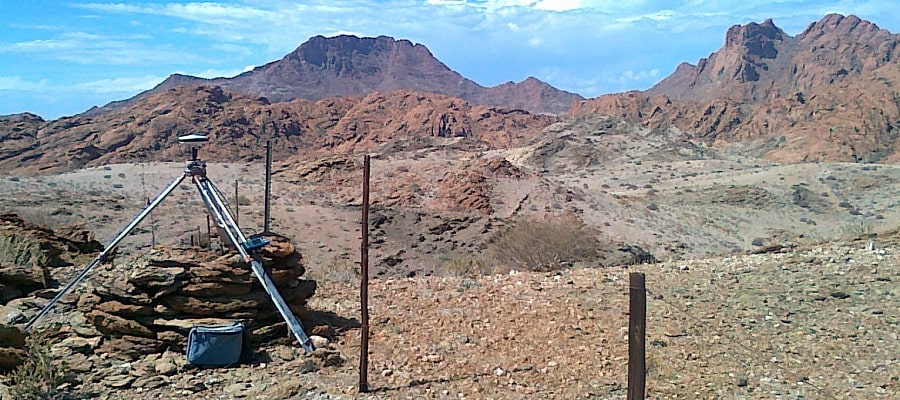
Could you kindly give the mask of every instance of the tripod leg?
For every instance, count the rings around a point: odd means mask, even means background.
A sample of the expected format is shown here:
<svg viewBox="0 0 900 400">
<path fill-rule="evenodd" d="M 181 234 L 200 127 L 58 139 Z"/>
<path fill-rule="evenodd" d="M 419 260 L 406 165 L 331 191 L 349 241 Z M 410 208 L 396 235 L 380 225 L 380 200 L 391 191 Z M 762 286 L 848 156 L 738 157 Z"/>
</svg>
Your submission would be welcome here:
<svg viewBox="0 0 900 400">
<path fill-rule="evenodd" d="M 276 308 L 284 319 L 295 338 L 299 341 L 306 352 L 310 353 L 315 350 L 310 340 L 299 321 L 285 302 L 275 286 L 259 261 L 252 258 L 244 246 L 247 239 L 233 218 L 220 194 L 209 179 L 194 179 L 194 181 L 205 204 L 219 225 L 223 227 L 229 239 L 238 251 L 250 265 L 254 273 L 266 291 Z"/>
<path fill-rule="evenodd" d="M 94 268 L 105 260 L 105 259 L 128 234 L 182 182 L 186 176 L 184 174 L 174 180 L 162 191 L 136 216 L 119 232 L 97 257 L 58 293 L 46 306 L 41 309 L 39 313 L 32 318 L 25 327 L 23 331 L 27 331 L 41 318 L 67 293 L 77 284 L 87 276 Z"/>
</svg>

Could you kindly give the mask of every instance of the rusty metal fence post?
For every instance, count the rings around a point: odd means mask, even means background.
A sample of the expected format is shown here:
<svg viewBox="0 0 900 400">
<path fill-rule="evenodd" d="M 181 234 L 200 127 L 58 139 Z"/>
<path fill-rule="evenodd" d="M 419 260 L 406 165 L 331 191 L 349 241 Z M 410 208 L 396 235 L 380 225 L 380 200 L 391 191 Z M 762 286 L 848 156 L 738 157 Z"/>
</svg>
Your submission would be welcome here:
<svg viewBox="0 0 900 400">
<path fill-rule="evenodd" d="M 364 160 L 363 183 L 362 214 L 361 221 L 361 249 L 360 272 L 361 277 L 360 290 L 361 312 L 361 348 L 359 372 L 359 392 L 364 393 L 369 391 L 367 379 L 368 361 L 369 322 L 368 307 L 368 223 L 369 201 L 370 155 L 365 155 Z"/>
<path fill-rule="evenodd" d="M 645 358 L 646 302 L 645 277 L 643 273 L 630 273 L 629 335 L 628 349 L 629 353 L 627 400 L 643 400 L 645 396 Z"/>
</svg>

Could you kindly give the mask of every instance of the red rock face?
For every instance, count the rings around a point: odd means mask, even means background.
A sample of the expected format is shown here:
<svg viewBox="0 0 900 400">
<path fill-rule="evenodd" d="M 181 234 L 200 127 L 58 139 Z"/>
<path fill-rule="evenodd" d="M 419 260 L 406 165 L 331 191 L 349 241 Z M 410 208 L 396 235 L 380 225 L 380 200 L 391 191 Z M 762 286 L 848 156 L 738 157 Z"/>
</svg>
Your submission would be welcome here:
<svg viewBox="0 0 900 400">
<path fill-rule="evenodd" d="M 177 144 L 176 137 L 192 132 L 207 133 L 213 140 L 203 148 L 205 159 L 235 161 L 259 158 L 259 148 L 272 139 L 274 157 L 283 159 L 293 155 L 326 150 L 330 152 L 351 153 L 368 149 L 387 143 L 415 139 L 463 138 L 473 146 L 487 148 L 507 147 L 538 134 L 543 128 L 559 119 L 553 116 L 531 114 L 524 111 L 472 105 L 458 98 L 407 91 L 377 92 L 363 98 L 352 97 L 323 99 L 318 101 L 302 100 L 270 104 L 266 101 L 228 92 L 219 87 L 202 85 L 177 87 L 150 96 L 127 108 L 91 117 L 77 116 L 49 122 L 33 122 L 28 124 L 31 133 L 23 136 L 21 150 L 0 154 L 0 167 L 21 172 L 55 172 L 108 163 L 147 161 L 179 161 L 185 159 L 183 146 Z M 20 117 L 0 118 L 0 124 L 16 124 Z"/>
<path fill-rule="evenodd" d="M 220 86 L 229 91 L 273 102 L 284 102 L 296 99 L 318 100 L 331 97 L 366 96 L 374 92 L 388 92 L 402 89 L 457 97 L 474 104 L 483 104 L 509 108 L 518 108 L 538 113 L 564 114 L 574 102 L 584 100 L 581 96 L 557 89 L 534 78 L 530 78 L 520 83 L 509 83 L 492 88 L 486 88 L 452 70 L 433 56 L 426 46 L 385 36 L 371 38 L 342 35 L 330 38 L 318 36 L 312 38 L 281 59 L 231 78 L 206 79 L 174 74 L 155 88 L 134 98 L 110 104 L 100 109 L 91 110 L 87 114 L 91 116 L 130 105 L 147 96 L 180 86 L 202 84 Z"/>
<path fill-rule="evenodd" d="M 595 113 L 621 116 L 653 128 L 676 127 L 711 143 L 720 145 L 747 140 L 762 143 L 763 154 L 771 159 L 791 162 L 816 161 L 897 162 L 900 145 L 896 140 L 900 122 L 900 61 L 895 54 L 900 37 L 854 16 L 830 15 L 810 26 L 796 37 L 787 36 L 769 20 L 728 29 L 725 47 L 695 65 L 681 64 L 674 73 L 646 92 L 634 92 L 604 96 L 583 102 L 573 108 L 572 115 Z"/>
</svg>

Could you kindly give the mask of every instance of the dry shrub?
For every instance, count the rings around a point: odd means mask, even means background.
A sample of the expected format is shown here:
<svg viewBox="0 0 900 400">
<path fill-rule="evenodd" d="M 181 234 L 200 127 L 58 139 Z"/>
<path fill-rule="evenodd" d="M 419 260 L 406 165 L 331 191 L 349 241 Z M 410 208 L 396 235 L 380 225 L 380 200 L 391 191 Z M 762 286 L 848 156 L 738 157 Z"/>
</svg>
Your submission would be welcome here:
<svg viewBox="0 0 900 400">
<path fill-rule="evenodd" d="M 54 364 L 50 352 L 50 341 L 44 336 L 32 336 L 27 339 L 25 349 L 28 355 L 24 363 L 6 377 L 9 388 L 10 398 L 20 400 L 58 400 L 70 398 L 59 387 L 67 380 L 64 366 Z"/>
<path fill-rule="evenodd" d="M 360 275 L 359 266 L 351 260 L 338 257 L 334 257 L 329 263 L 316 267 L 308 268 L 307 272 L 307 276 L 317 281 L 334 282 L 341 282 L 345 283 L 354 281 L 359 279 Z"/>
<path fill-rule="evenodd" d="M 574 217 L 567 216 L 543 220 L 529 219 L 519 220 L 491 240 L 488 250 L 490 256 L 510 268 L 533 271 L 549 271 L 567 267 L 576 262 L 590 262 L 599 256 L 599 242 L 597 238 L 597 232 L 585 226 L 582 221 Z"/>
<path fill-rule="evenodd" d="M 444 276 L 467 277 L 475 277 L 485 275 L 490 275 L 503 272 L 496 265 L 496 263 L 484 257 L 465 256 L 449 260 L 441 264 L 439 273 Z"/>
</svg>

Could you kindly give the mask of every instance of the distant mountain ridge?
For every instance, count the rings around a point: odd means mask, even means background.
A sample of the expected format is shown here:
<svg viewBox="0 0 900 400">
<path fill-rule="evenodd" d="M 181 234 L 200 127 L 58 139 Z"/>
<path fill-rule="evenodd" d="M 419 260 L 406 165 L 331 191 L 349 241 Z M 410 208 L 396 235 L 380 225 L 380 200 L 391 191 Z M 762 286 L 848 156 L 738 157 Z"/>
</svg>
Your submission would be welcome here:
<svg viewBox="0 0 900 400">
<path fill-rule="evenodd" d="M 282 102 L 296 99 L 319 100 L 324 98 L 353 96 L 362 97 L 374 92 L 387 92 L 399 89 L 441 94 L 462 99 L 471 103 L 523 109 L 531 112 L 561 114 L 567 112 L 574 103 L 585 99 L 579 95 L 560 90 L 531 77 L 520 83 L 508 83 L 491 88 L 484 87 L 452 70 L 434 57 L 424 45 L 381 35 L 377 38 L 342 35 L 328 38 L 321 36 L 313 37 L 282 58 L 231 78 L 206 79 L 175 73 L 154 88 L 131 99 L 111 103 L 102 108 L 89 111 L 90 116 L 124 106 L 148 95 L 161 92 L 174 87 L 193 84 L 216 85 L 233 92 L 266 99 L 271 102 Z"/>
<path fill-rule="evenodd" d="M 110 163 L 184 160 L 184 147 L 178 145 L 177 137 L 187 132 L 205 132 L 213 139 L 204 146 L 204 158 L 211 160 L 248 161 L 260 159 L 259 149 L 268 139 L 273 141 L 273 157 L 282 161 L 299 154 L 351 154 L 361 151 L 376 151 L 381 146 L 397 149 L 450 145 L 483 150 L 507 148 L 535 137 L 547 126 L 559 121 L 559 117 L 469 103 L 457 98 L 437 94 L 400 90 L 389 92 L 374 92 L 364 97 L 327 98 L 316 101 L 303 99 L 274 103 L 224 90 L 221 86 L 187 84 L 149 95 L 140 101 L 93 117 L 78 116 L 46 121 L 30 113 L 0 117 L 0 139 L 3 143 L 0 153 L 0 170 L 22 173 L 43 173 L 67 171 Z"/>
<path fill-rule="evenodd" d="M 595 115 L 612 115 L 660 134 L 675 132 L 692 141 L 786 162 L 840 161 L 874 163 L 900 163 L 900 59 L 896 55 L 900 37 L 856 17 L 830 14 L 792 38 L 769 20 L 729 28 L 722 48 L 693 64 L 684 63 L 650 90 L 613 94 L 575 102 L 570 112 L 560 117 L 525 110 L 564 108 L 568 97 L 549 85 L 534 78 L 484 89 L 439 63 L 424 46 L 385 37 L 361 39 L 352 37 L 314 38 L 284 58 L 233 78 L 204 79 L 175 74 L 153 90 L 84 114 L 48 122 L 30 113 L 0 117 L 0 168 L 10 171 L 60 171 L 111 162 L 178 159 L 178 150 L 172 145 L 179 132 L 200 131 L 217 135 L 209 154 L 220 159 L 249 159 L 258 155 L 245 152 L 267 138 L 276 139 L 281 157 L 315 150 L 348 153 L 384 146 L 415 147 L 463 138 L 465 145 L 485 149 L 507 148 L 539 135 L 547 126 L 565 119 L 596 120 Z M 344 91 L 376 90 L 366 94 L 283 101 L 304 90 L 312 97 L 321 86 Z M 409 84 L 427 85 L 430 89 L 372 90 Z M 467 98 L 435 93 L 439 90 L 460 90 Z M 307 83 L 281 86 L 301 77 Z M 487 106 L 502 101 L 506 106 Z"/>
<path fill-rule="evenodd" d="M 654 129 L 676 128 L 711 144 L 721 146 L 740 144 L 774 160 L 793 162 L 815 161 L 898 162 L 900 158 L 900 61 L 897 54 L 900 37 L 855 16 L 831 14 L 812 24 L 795 37 L 788 36 L 770 20 L 731 27 L 726 34 L 724 47 L 693 64 L 683 63 L 669 76 L 647 91 L 622 93 L 602 96 L 579 103 L 572 111 L 573 115 L 598 113 L 621 116 Z"/>
</svg>

